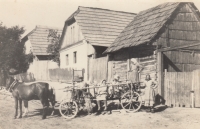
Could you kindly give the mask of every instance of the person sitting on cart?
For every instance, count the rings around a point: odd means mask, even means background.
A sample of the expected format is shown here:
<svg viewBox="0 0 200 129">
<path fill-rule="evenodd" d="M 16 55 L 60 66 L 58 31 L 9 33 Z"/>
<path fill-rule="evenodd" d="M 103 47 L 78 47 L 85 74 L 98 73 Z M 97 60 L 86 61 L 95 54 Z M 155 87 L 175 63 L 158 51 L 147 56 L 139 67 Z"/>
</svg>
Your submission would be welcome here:
<svg viewBox="0 0 200 129">
<path fill-rule="evenodd" d="M 97 114 L 99 114 L 101 110 L 100 100 L 101 101 L 103 101 L 105 106 L 103 114 L 105 114 L 107 110 L 107 101 L 108 87 L 106 84 L 106 80 L 102 80 L 100 85 L 98 86 L 100 86 L 97 90 L 97 96 L 96 97 L 98 109 Z"/>
<path fill-rule="evenodd" d="M 111 90 L 110 88 L 110 95 L 111 93 L 113 98 L 114 97 L 115 98 L 117 94 L 120 94 L 120 92 L 122 89 L 123 88 L 119 86 L 120 84 L 120 76 L 117 74 L 116 74 L 113 79 L 112 84 L 113 86 Z"/>
<path fill-rule="evenodd" d="M 119 83 L 120 76 L 117 74 L 116 74 L 113 79 L 112 85 L 113 84 L 114 85 L 118 85 Z"/>
<path fill-rule="evenodd" d="M 117 73 L 114 77 L 112 84 L 113 86 L 114 84 L 114 87 L 115 91 L 119 91 L 121 88 L 122 87 L 117 87 L 119 86 L 120 82 L 120 77 Z M 119 85 L 117 86 L 115 85 Z"/>
<path fill-rule="evenodd" d="M 152 80 L 149 74 L 147 74 L 144 82 L 145 90 L 144 100 L 145 102 L 145 106 L 149 108 L 150 111 L 154 111 L 152 110 L 155 102 L 155 89 L 157 88 L 157 84 L 156 82 Z"/>
</svg>

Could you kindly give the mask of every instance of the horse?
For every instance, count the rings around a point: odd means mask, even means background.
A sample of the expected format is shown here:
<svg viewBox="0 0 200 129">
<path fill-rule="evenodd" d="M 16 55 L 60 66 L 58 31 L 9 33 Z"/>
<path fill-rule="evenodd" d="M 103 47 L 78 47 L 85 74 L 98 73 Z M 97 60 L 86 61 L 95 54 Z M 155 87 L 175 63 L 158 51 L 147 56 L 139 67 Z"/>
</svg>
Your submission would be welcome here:
<svg viewBox="0 0 200 129">
<path fill-rule="evenodd" d="M 52 115 L 54 115 L 54 110 L 55 112 L 54 107 L 56 102 L 55 101 L 55 96 L 54 89 L 49 87 L 49 93 L 47 94 L 49 94 L 48 98 L 51 104 L 53 110 L 51 114 Z M 23 100 L 24 104 L 24 108 L 25 110 L 23 116 L 22 114 L 23 117 L 28 116 L 28 111 L 29 113 L 28 108 L 28 101 L 27 100 Z"/>
<path fill-rule="evenodd" d="M 6 90 L 9 90 L 12 94 L 15 101 L 15 112 L 14 119 L 18 118 L 22 118 L 22 101 L 24 101 L 24 105 L 27 109 L 28 107 L 28 101 L 31 100 L 40 100 L 43 106 L 43 110 L 42 119 L 45 119 L 47 114 L 47 110 L 49 106 L 49 102 L 48 99 L 49 99 L 53 107 L 54 107 L 55 101 L 55 97 L 53 94 L 53 89 L 49 88 L 49 84 L 44 82 L 35 82 L 30 84 L 26 84 L 22 82 L 17 82 L 19 81 L 15 79 L 11 76 L 7 79 L 6 84 Z M 20 110 L 20 114 L 18 117 L 18 101 L 19 103 Z M 54 112 L 54 108 L 53 109 Z"/>
</svg>

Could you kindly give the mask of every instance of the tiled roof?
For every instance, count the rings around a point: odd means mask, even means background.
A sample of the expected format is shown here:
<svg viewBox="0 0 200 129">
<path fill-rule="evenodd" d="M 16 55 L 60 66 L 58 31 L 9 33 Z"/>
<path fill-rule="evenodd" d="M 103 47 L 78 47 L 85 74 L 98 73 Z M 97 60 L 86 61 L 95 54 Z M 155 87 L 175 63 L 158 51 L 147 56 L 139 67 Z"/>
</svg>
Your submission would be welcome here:
<svg viewBox="0 0 200 129">
<path fill-rule="evenodd" d="M 177 2 L 168 2 L 146 10 L 139 12 L 137 16 L 135 16 L 134 20 L 128 24 L 125 28 L 115 40 L 109 47 L 105 52 L 106 53 L 113 52 L 121 49 L 130 47 L 135 46 L 149 42 L 156 36 L 159 31 L 165 24 L 168 20 L 172 14 L 179 5 L 181 3 Z"/>
<path fill-rule="evenodd" d="M 58 31 L 58 34 L 61 34 L 62 32 L 62 30 L 58 28 L 49 27 L 45 26 L 35 26 L 37 27 L 28 34 L 23 38 L 28 38 L 26 39 L 30 40 L 31 45 L 32 47 L 32 51 L 34 55 L 48 55 L 50 54 L 46 52 L 47 50 L 47 48 L 50 43 L 50 41 L 49 43 L 47 37 L 49 33 L 50 28 L 51 29 L 53 29 Z"/>
<path fill-rule="evenodd" d="M 80 27 L 81 31 L 82 32 L 84 37 L 90 44 L 98 46 L 104 46 L 108 47 L 117 37 L 120 33 L 133 19 L 136 14 L 132 13 L 123 12 L 119 11 L 115 11 L 106 9 L 95 8 L 89 7 L 80 7 L 82 6 L 78 7 L 78 10 L 69 17 L 66 22 L 72 18 L 75 18 L 76 21 Z M 65 26 L 67 25 L 66 23 Z"/>
</svg>

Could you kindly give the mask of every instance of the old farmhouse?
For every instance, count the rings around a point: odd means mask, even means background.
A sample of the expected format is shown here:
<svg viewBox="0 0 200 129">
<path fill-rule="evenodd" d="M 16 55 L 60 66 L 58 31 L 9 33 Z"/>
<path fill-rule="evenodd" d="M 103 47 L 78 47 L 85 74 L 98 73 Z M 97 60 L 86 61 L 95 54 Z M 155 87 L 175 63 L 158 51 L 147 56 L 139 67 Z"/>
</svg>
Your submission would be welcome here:
<svg viewBox="0 0 200 129">
<path fill-rule="evenodd" d="M 32 73 L 34 74 L 34 78 L 37 80 L 48 80 L 48 69 L 53 68 L 57 68 L 58 66 L 56 63 L 51 61 L 48 57 L 53 56 L 49 53 L 47 53 L 47 48 L 50 43 L 47 38 L 50 29 L 57 30 L 60 35 L 62 30 L 58 28 L 49 27 L 45 26 L 36 26 L 32 31 L 22 38 L 22 42 L 24 43 L 24 52 L 27 54 L 32 53 L 34 57 L 33 61 L 29 66 L 29 68 L 27 72 Z"/>
<path fill-rule="evenodd" d="M 192 78 L 191 74 L 188 73 L 200 68 L 200 15 L 198 10 L 193 3 L 188 2 L 184 3 L 173 2 L 171 3 L 165 3 L 149 9 L 139 12 L 137 16 L 129 23 L 116 39 L 105 52 L 109 55 L 109 62 L 112 62 L 112 66 L 109 68 L 112 68 L 111 73 L 117 73 L 124 78 L 128 78 L 131 73 L 127 72 L 129 68 L 130 60 L 134 58 L 136 60 L 141 64 L 144 68 L 140 74 L 140 81 L 144 80 L 146 74 L 150 74 L 153 79 L 157 80 L 159 85 L 158 90 L 159 93 L 164 96 L 164 92 L 170 98 L 166 98 L 168 102 L 174 102 L 173 104 L 188 106 L 189 107 L 191 103 L 190 96 L 191 89 L 192 83 L 188 83 L 190 78 Z M 164 90 L 164 71 L 169 72 L 188 72 L 183 76 L 180 74 L 175 74 L 178 76 L 171 79 L 175 81 L 179 79 L 180 81 L 173 84 L 168 78 L 168 80 L 172 87 L 167 87 L 168 89 Z M 200 95 L 199 90 L 195 91 L 197 97 Z M 174 88 L 176 83 L 178 89 Z M 183 81 L 185 77 L 186 81 Z M 199 101 L 198 97 L 196 100 Z"/>
<path fill-rule="evenodd" d="M 71 68 L 79 70 L 84 70 L 84 80 L 89 80 L 89 68 L 94 67 L 92 66 L 98 67 L 90 60 L 103 57 L 107 55 L 101 55 L 107 48 L 117 37 L 124 28 L 128 25 L 130 21 L 132 21 L 135 15 L 134 13 L 130 13 L 110 10 L 97 8 L 85 7 L 78 7 L 78 8 L 65 22 L 65 23 L 61 38 L 60 61 L 60 68 Z M 98 69 L 100 70 L 95 72 L 99 73 L 108 69 Z M 107 64 L 104 60 L 103 66 Z M 98 64 L 100 63 L 95 63 Z"/>
</svg>

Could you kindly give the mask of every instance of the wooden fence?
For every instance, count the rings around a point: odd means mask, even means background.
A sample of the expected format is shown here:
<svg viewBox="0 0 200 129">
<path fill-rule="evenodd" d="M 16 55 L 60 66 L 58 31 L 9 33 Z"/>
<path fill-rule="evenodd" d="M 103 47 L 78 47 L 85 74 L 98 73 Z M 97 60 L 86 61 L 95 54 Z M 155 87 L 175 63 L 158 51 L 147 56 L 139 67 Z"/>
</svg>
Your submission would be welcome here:
<svg viewBox="0 0 200 129">
<path fill-rule="evenodd" d="M 165 73 L 164 84 L 164 97 L 166 101 L 166 105 L 170 106 L 179 107 L 200 107 L 200 70 L 195 70 L 197 71 L 189 72 L 167 72 Z"/>
<path fill-rule="evenodd" d="M 99 82 L 103 79 L 107 79 L 107 66 L 108 68 L 107 64 L 108 66 L 107 61 L 107 57 L 103 57 L 95 59 L 90 59 L 89 62 L 89 78 L 94 78 L 92 79 L 96 81 Z"/>
<path fill-rule="evenodd" d="M 56 69 L 50 69 L 49 72 L 49 76 L 50 80 L 55 81 L 72 81 L 73 77 L 73 70 L 71 69 L 62 69 L 58 68 Z"/>
<path fill-rule="evenodd" d="M 193 102 L 195 107 L 200 107 L 200 70 L 195 70 L 195 72 L 194 70 L 192 74 L 193 74 L 192 78 L 193 76 L 192 81 L 192 93 L 193 91 L 192 95 L 193 93 L 192 98 L 192 102 Z"/>
<path fill-rule="evenodd" d="M 48 71 L 49 73 L 48 65 L 48 61 L 39 61 L 35 62 L 35 71 L 33 71 L 34 76 L 36 80 L 49 80 L 49 75 Z"/>
<path fill-rule="evenodd" d="M 81 70 L 67 69 L 68 68 L 64 69 L 57 68 L 55 69 L 49 69 L 49 77 L 51 81 L 67 82 L 72 82 L 73 80 L 78 81 L 77 79 L 84 78 L 83 75 L 83 70 Z"/>
</svg>

